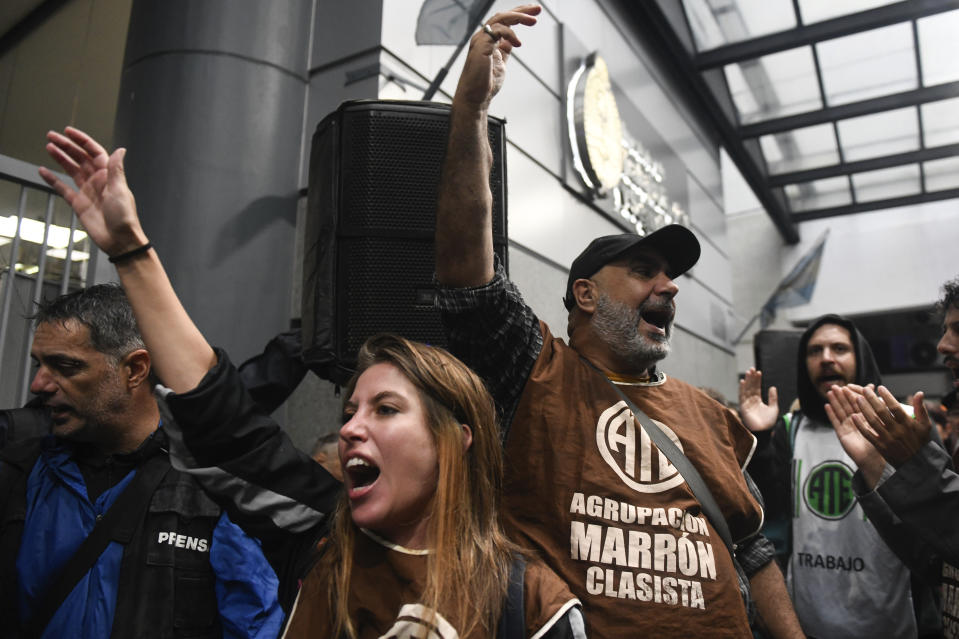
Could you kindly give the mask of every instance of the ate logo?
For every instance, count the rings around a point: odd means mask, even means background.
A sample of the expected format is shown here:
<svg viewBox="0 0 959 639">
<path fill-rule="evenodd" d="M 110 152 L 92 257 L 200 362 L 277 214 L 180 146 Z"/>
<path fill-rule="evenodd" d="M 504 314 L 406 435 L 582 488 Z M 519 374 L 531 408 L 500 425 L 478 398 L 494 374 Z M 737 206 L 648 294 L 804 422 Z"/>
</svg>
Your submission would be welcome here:
<svg viewBox="0 0 959 639">
<path fill-rule="evenodd" d="M 596 435 L 597 446 L 601 456 L 627 486 L 640 493 L 659 493 L 683 484 L 684 479 L 666 457 L 653 444 L 648 435 L 633 417 L 625 402 L 621 401 L 602 412 L 597 424 Z M 682 452 L 683 446 L 673 431 L 661 422 L 653 420 Z"/>
<path fill-rule="evenodd" d="M 852 487 L 853 472 L 847 465 L 840 461 L 826 461 L 814 467 L 805 480 L 802 490 L 803 499 L 808 509 L 819 517 L 830 520 L 842 519 L 851 511 L 856 501 L 856 497 Z"/>
</svg>

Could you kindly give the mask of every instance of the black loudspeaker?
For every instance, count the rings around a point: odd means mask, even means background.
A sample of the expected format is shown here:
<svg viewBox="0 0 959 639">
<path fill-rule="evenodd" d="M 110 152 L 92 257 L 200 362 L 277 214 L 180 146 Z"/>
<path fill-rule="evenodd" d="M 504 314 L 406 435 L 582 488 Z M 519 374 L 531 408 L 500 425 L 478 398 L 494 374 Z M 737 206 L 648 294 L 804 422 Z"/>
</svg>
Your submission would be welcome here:
<svg viewBox="0 0 959 639">
<path fill-rule="evenodd" d="M 342 385 L 353 373 L 359 348 L 368 337 L 381 332 L 390 332 L 433 345 L 445 346 L 446 341 L 439 314 L 434 307 L 434 237 L 437 190 L 447 141 L 449 106 L 430 102 L 360 100 L 346 102 L 320 122 L 312 139 L 304 256 L 302 320 L 304 360 L 318 375 Z M 502 264 L 507 267 L 507 209 L 504 120 L 489 118 L 489 141 L 494 155 L 490 183 L 493 196 L 493 245 Z"/>
<path fill-rule="evenodd" d="M 789 411 L 790 404 L 797 398 L 797 361 L 799 345 L 802 331 L 770 330 L 761 330 L 754 337 L 754 350 L 756 366 L 762 373 L 762 391 L 764 400 L 768 398 L 768 388 L 774 385 L 777 389 L 780 415 Z"/>
</svg>

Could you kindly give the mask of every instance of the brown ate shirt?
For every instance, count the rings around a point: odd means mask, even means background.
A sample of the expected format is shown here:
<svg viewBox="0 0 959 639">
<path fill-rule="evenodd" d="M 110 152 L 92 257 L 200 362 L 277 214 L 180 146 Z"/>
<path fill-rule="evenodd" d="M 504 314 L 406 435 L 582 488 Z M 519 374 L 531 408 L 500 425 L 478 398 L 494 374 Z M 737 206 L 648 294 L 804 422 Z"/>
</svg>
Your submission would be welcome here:
<svg viewBox="0 0 959 639">
<path fill-rule="evenodd" d="M 459 634 L 459 621 L 441 611 L 435 615 L 418 602 L 425 586 L 428 556 L 425 552 L 406 549 L 380 539 L 365 530 L 365 534 L 357 534 L 349 601 L 349 608 L 359 639 L 376 639 L 418 637 L 433 639 L 488 639 L 480 629 L 465 637 Z M 568 608 L 578 603 L 565 584 L 539 560 L 528 560 L 525 577 L 525 606 L 527 637 L 531 637 L 555 623 Z M 332 637 L 332 618 L 327 593 L 327 577 L 322 562 L 318 562 L 303 580 L 284 638 Z M 424 634 L 424 626 L 432 630 Z"/>
<path fill-rule="evenodd" d="M 707 520 L 687 484 L 650 441 L 609 383 L 541 323 L 545 342 L 524 389 L 506 442 L 505 518 L 515 539 L 537 550 L 582 602 L 590 637 L 751 637 L 733 563 L 720 537 Z M 690 385 L 671 378 L 653 385 L 620 385 L 620 389 L 673 439 L 701 474 L 726 517 L 735 541 L 751 534 L 761 527 L 762 511 L 747 488 L 742 472 L 756 441 L 733 413 Z"/>
</svg>

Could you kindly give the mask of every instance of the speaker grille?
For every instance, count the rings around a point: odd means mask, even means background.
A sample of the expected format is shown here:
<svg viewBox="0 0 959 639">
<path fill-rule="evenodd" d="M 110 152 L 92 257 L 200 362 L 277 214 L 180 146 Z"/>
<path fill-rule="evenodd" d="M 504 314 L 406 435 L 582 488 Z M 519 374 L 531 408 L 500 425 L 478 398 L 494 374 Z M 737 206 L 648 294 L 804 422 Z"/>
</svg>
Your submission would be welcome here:
<svg viewBox="0 0 959 639">
<path fill-rule="evenodd" d="M 344 334 L 342 356 L 347 359 L 355 356 L 365 339 L 376 333 L 386 331 L 398 333 L 415 340 L 445 347 L 444 333 L 439 315 L 433 308 L 433 288 L 431 283 L 434 266 L 433 242 L 413 239 L 356 238 L 341 242 L 339 254 L 340 270 L 346 274 L 348 294 L 337 301 L 343 303 Z M 395 269 L 389 265 L 403 265 Z"/>
<path fill-rule="evenodd" d="M 434 237 L 437 191 L 447 140 L 449 106 L 432 103 L 376 101 L 358 101 L 345 103 L 320 123 L 313 138 L 305 254 L 303 318 L 304 358 L 316 370 L 327 371 L 326 377 L 342 384 L 355 365 L 358 348 L 373 334 L 390 331 L 424 343 L 443 346 L 446 342 L 440 317 L 433 307 Z M 495 250 L 504 266 L 508 266 L 507 256 L 504 133 L 502 120 L 489 119 L 489 135 L 494 161 L 490 182 L 493 198 L 493 233 Z"/>
<path fill-rule="evenodd" d="M 344 147 L 353 150 L 343 160 L 344 231 L 368 230 L 416 232 L 432 234 L 434 226 L 436 198 L 441 166 L 436 158 L 444 155 L 446 124 L 440 120 L 421 117 L 389 117 L 380 112 L 350 113 L 344 119 Z"/>
</svg>

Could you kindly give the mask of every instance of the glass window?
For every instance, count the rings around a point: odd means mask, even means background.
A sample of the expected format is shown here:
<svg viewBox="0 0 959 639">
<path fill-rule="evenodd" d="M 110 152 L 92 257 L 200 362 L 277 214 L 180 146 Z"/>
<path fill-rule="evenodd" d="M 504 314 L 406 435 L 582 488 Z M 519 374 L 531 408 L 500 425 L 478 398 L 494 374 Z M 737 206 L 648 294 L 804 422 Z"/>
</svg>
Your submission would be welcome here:
<svg viewBox="0 0 959 639">
<path fill-rule="evenodd" d="M 810 47 L 801 47 L 761 57 L 757 59 L 725 66 L 727 81 L 742 124 L 814 110 L 823 107 Z"/>
<path fill-rule="evenodd" d="M 697 50 L 702 51 L 715 48 L 720 46 L 790 29 L 796 27 L 796 21 L 791 0 L 683 0 L 686 13 L 693 35 Z"/>
<path fill-rule="evenodd" d="M 901 166 L 853 174 L 852 179 L 857 202 L 865 202 L 917 194 L 920 192 L 919 171 L 918 163 L 910 165 Z"/>
<path fill-rule="evenodd" d="M 921 18 L 917 22 L 923 87 L 959 80 L 959 31 L 959 9 Z"/>
<path fill-rule="evenodd" d="M 69 280 L 71 288 L 85 286 L 87 270 L 93 247 L 87 235 L 76 222 L 72 211 L 62 198 L 55 197 L 50 227 L 46 228 L 45 223 L 48 194 L 38 189 L 27 188 L 23 218 L 18 226 L 19 185 L 0 180 L 0 264 L 0 268 L 5 268 L 12 262 L 16 272 L 29 276 L 38 276 L 42 261 L 44 281 L 60 283 L 64 275 L 68 250 L 70 254 Z M 12 255 L 14 239 L 19 234 L 18 254 Z M 73 243 L 71 248 L 71 224 L 76 225 L 72 234 Z"/>
<path fill-rule="evenodd" d="M 842 120 L 837 123 L 840 143 L 843 151 L 844 161 L 851 162 L 881 156 L 919 150 L 919 128 L 916 107 L 908 107 Z"/>
<path fill-rule="evenodd" d="M 925 178 L 925 188 L 926 192 L 940 191 L 942 190 L 959 188 L 959 157 L 950 157 L 937 160 L 925 162 L 923 166 Z"/>
<path fill-rule="evenodd" d="M 810 24 L 845 15 L 856 13 L 894 2 L 897 0 L 798 0 L 803 24 Z"/>
<path fill-rule="evenodd" d="M 797 129 L 784 133 L 762 136 L 759 140 L 770 173 L 774 174 L 804 170 L 839 163 L 839 157 L 833 124 L 822 124 Z"/>
<path fill-rule="evenodd" d="M 858 101 L 917 88 L 917 72 L 911 24 L 906 22 L 821 42 L 816 44 L 823 80 L 826 103 L 830 106 Z"/>
<path fill-rule="evenodd" d="M 796 212 L 847 205 L 852 202 L 848 180 L 845 176 L 841 176 L 797 184 L 786 185 L 784 189 L 791 211 Z"/>
<path fill-rule="evenodd" d="M 923 127 L 924 143 L 926 147 L 933 147 L 956 143 L 959 143 L 959 97 L 932 102 L 921 105 L 921 111 Z"/>
</svg>

